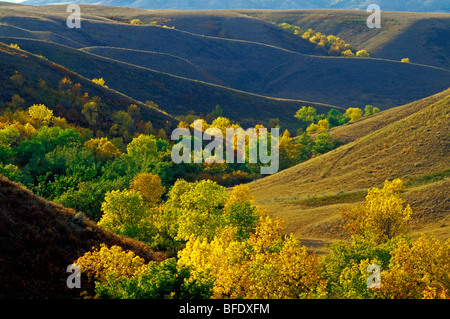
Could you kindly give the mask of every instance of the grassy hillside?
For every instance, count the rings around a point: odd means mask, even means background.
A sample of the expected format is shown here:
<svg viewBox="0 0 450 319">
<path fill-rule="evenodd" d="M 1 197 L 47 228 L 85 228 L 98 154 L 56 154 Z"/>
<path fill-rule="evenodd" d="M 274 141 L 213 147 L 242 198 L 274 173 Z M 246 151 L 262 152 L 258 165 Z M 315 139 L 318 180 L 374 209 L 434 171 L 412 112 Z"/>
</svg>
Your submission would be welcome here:
<svg viewBox="0 0 450 319">
<path fill-rule="evenodd" d="M 38 298 L 42 299 L 51 298 L 56 299 L 79 298 L 80 291 L 76 289 L 67 289 L 66 280 L 69 275 L 66 271 L 67 266 L 71 264 L 94 246 L 98 248 L 102 242 L 108 246 L 116 245 L 125 250 L 130 250 L 147 261 L 154 260 L 162 260 L 166 257 L 160 253 L 155 252 L 142 243 L 131 239 L 118 236 L 104 229 L 88 219 L 79 217 L 75 211 L 36 196 L 32 192 L 0 175 L 0 249 L 2 253 L 0 257 L 0 276 L 2 283 L 2 288 L 0 292 L 0 299 L 7 298 L 11 299 L 20 298 Z"/>
<path fill-rule="evenodd" d="M 348 123 L 344 125 L 336 127 L 329 131 L 329 134 L 335 139 L 343 143 L 347 143 L 358 139 L 382 128 L 417 112 L 424 108 L 441 100 L 450 94 L 448 88 L 447 90 L 420 100 L 409 103 L 402 106 L 387 110 L 373 115 L 367 118 Z"/>
<path fill-rule="evenodd" d="M 286 219 L 289 231 L 304 239 L 304 243 L 312 247 L 323 249 L 325 243 L 337 238 L 345 238 L 346 234 L 342 230 L 342 221 L 339 215 L 339 210 L 362 201 L 368 188 L 381 186 L 386 179 L 402 178 L 406 183 L 407 187 L 404 197 L 415 213 L 413 217 L 413 235 L 423 231 L 444 239 L 449 237 L 448 215 L 449 209 L 449 161 L 450 89 L 440 94 L 421 101 L 380 113 L 376 117 L 364 119 L 358 122 L 331 130 L 333 136 L 333 130 L 340 131 L 339 136 L 347 136 L 345 129 L 352 131 L 367 124 L 373 131 L 362 134 L 356 139 L 324 155 L 312 159 L 284 171 L 249 184 L 258 202 L 269 208 L 274 216 L 280 216 Z M 387 123 L 377 126 L 372 122 L 383 123 L 386 118 Z M 416 110 L 406 115 L 405 110 Z M 397 120 L 389 120 L 396 116 Z"/>
<path fill-rule="evenodd" d="M 89 6 L 83 8 L 83 24 L 81 29 L 74 30 L 65 27 L 65 6 L 48 7 L 24 7 L 18 18 L 18 9 L 5 10 L 5 15 L 1 17 L 0 34 L 5 41 L 15 41 L 25 45 L 25 40 L 15 40 L 11 37 L 38 39 L 92 52 L 126 62 L 191 79 L 204 81 L 259 95 L 334 105 L 345 108 L 370 104 L 386 109 L 426 97 L 447 88 L 450 81 L 450 71 L 412 63 L 408 64 L 380 59 L 329 57 L 311 55 L 311 44 L 304 40 L 256 18 L 274 19 L 269 12 L 252 11 L 216 13 L 208 17 L 209 12 L 178 12 L 126 10 L 120 12 L 113 8 Z M 139 100 L 150 99 L 146 89 L 149 75 L 137 76 L 142 71 L 132 71 L 137 75 L 133 78 L 121 75 L 121 84 L 116 84 L 117 68 L 108 67 L 94 68 L 89 62 L 81 63 L 75 58 L 68 59 L 68 54 L 78 54 L 59 46 L 52 47 L 49 53 L 49 45 L 40 43 L 38 47 L 26 47 L 32 52 L 42 54 L 48 58 L 88 77 L 95 72 L 106 79 L 110 86 Z M 181 96 L 189 101 L 172 101 L 160 104 L 172 113 L 180 113 L 173 110 L 175 106 L 183 110 L 193 108 L 203 112 L 221 102 L 213 98 L 207 98 L 211 106 L 187 91 L 203 90 L 203 84 L 177 79 L 180 85 L 190 89 L 169 88 L 171 94 Z M 156 20 L 175 29 L 146 25 L 132 25 L 124 23 L 138 17 L 144 24 Z M 269 118 L 277 117 L 278 110 L 262 108 Z M 235 110 L 244 107 L 239 101 L 234 101 L 227 108 Z M 253 112 L 246 111 L 239 116 L 246 118 L 253 116 Z M 182 71 L 171 66 L 176 58 Z M 286 20 L 290 12 L 282 12 L 280 19 Z M 296 17 L 301 17 L 306 12 L 292 13 Z M 183 31 L 183 24 L 192 26 Z M 93 56 L 82 56 L 87 60 L 91 60 Z M 254 109 L 256 103 L 252 103 L 250 108 Z M 240 29 L 242 36 L 237 37 Z"/>
</svg>

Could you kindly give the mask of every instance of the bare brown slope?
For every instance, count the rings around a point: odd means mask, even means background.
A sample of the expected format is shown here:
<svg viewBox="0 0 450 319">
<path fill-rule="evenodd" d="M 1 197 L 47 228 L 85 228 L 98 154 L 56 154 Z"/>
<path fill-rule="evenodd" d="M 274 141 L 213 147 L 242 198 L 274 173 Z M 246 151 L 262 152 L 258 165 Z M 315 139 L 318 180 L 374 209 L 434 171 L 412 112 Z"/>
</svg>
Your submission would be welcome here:
<svg viewBox="0 0 450 319">
<path fill-rule="evenodd" d="M 79 297 L 80 289 L 69 290 L 66 285 L 66 280 L 69 275 L 66 271 L 67 266 L 71 264 L 79 257 L 94 246 L 98 247 L 102 243 L 121 246 L 124 250 L 131 250 L 147 261 L 164 259 L 164 255 L 153 251 L 142 243 L 115 235 L 98 226 L 92 221 L 75 217 L 75 211 L 36 196 L 32 192 L 0 175 L 0 298 L 14 299 L 19 298 L 73 298 Z"/>
<path fill-rule="evenodd" d="M 380 187 L 386 179 L 401 178 L 406 181 L 423 176 L 427 176 L 450 169 L 450 93 L 447 89 L 437 101 L 430 100 L 430 104 L 420 109 L 414 113 L 328 153 L 271 176 L 249 184 L 257 202 L 269 208 L 274 216 L 281 216 L 286 220 L 287 228 L 301 238 L 312 243 L 322 249 L 322 245 L 332 239 L 343 238 L 342 223 L 338 212 L 341 208 L 355 204 L 364 199 L 364 191 L 375 186 Z M 449 227 L 448 222 L 450 185 L 448 176 L 446 180 L 410 188 L 404 196 L 416 212 L 413 223 L 415 232 L 426 231 L 444 238 L 449 238 Z M 317 205 L 309 205 L 312 196 L 324 198 L 324 203 Z"/>
</svg>

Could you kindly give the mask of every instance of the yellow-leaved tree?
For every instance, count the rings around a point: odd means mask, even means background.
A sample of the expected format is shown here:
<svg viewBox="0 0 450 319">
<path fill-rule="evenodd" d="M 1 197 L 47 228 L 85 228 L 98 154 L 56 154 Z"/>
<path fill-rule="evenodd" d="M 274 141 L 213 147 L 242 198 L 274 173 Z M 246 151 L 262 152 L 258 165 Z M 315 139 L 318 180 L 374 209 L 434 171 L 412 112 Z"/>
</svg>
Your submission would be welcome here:
<svg viewBox="0 0 450 319">
<path fill-rule="evenodd" d="M 381 273 L 382 283 L 382 294 L 390 298 L 399 299 L 407 298 L 412 299 L 448 299 L 450 296 L 450 239 L 443 243 L 434 238 L 429 238 L 422 234 L 417 240 L 411 243 L 403 239 L 398 243 L 392 253 L 392 257 L 390 263 L 389 268 Z"/>
<path fill-rule="evenodd" d="M 95 282 L 102 282 L 107 280 L 107 276 L 113 274 L 119 277 L 129 278 L 138 274 L 145 270 L 146 266 L 144 259 L 136 255 L 131 251 L 124 251 L 120 246 L 114 246 L 108 247 L 104 244 L 101 244 L 99 248 L 94 248 L 80 257 L 73 263 L 80 267 L 82 278 L 83 286 L 86 292 L 90 291 L 94 291 L 95 286 Z"/>
<path fill-rule="evenodd" d="M 408 230 L 407 222 L 410 220 L 412 211 L 409 205 L 404 206 L 404 201 L 401 197 L 400 194 L 403 189 L 403 182 L 399 178 L 392 181 L 385 181 L 383 188 L 373 188 L 369 190 L 364 203 L 340 213 L 346 222 L 345 229 L 352 235 L 361 236 L 365 238 L 373 240 L 377 243 L 385 242 L 399 235 L 406 234 Z"/>
<path fill-rule="evenodd" d="M 92 81 L 93 82 L 99 85 L 107 88 L 107 86 L 105 84 L 105 80 L 102 78 L 96 78 L 92 79 Z"/>
<path fill-rule="evenodd" d="M 84 146 L 91 150 L 98 159 L 110 160 L 121 155 L 120 151 L 118 149 L 108 138 L 104 137 L 100 138 L 94 138 L 89 140 L 84 143 Z"/>
<path fill-rule="evenodd" d="M 29 115 L 39 123 L 39 124 L 44 125 L 48 125 L 50 122 L 53 116 L 53 111 L 49 109 L 43 104 L 33 104 L 28 110 Z"/>
<path fill-rule="evenodd" d="M 284 237 L 284 222 L 280 219 L 273 219 L 266 215 L 260 217 L 255 230 L 246 240 L 236 240 L 237 228 L 230 226 L 224 228 L 209 242 L 205 239 L 197 238 L 191 235 L 185 247 L 178 255 L 178 264 L 185 266 L 191 266 L 194 272 L 201 274 L 207 273 L 214 279 L 213 298 L 292 298 L 307 297 L 320 281 L 318 279 L 318 263 L 315 256 L 307 252 L 305 247 L 301 245 L 298 239 L 293 236 Z"/>
<path fill-rule="evenodd" d="M 350 121 L 355 121 L 363 117 L 363 110 L 359 108 L 348 108 L 345 113 L 350 119 Z"/>
<path fill-rule="evenodd" d="M 368 57 L 371 55 L 365 50 L 359 50 L 358 52 L 357 50 L 356 56 L 359 57 Z"/>
<path fill-rule="evenodd" d="M 300 144 L 294 144 L 291 138 L 289 131 L 286 129 L 279 141 L 279 149 L 280 165 L 280 169 L 284 169 L 293 166 L 299 162 L 299 154 L 301 146 Z"/>
</svg>

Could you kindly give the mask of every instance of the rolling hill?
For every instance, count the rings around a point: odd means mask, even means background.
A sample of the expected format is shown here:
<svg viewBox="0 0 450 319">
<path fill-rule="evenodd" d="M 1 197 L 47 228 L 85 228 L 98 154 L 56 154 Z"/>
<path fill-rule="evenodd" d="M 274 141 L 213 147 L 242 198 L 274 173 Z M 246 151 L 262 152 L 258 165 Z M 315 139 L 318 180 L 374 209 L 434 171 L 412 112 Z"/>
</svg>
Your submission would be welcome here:
<svg viewBox="0 0 450 319">
<path fill-rule="evenodd" d="M 78 66 L 83 68 L 77 72 L 83 73 L 87 78 L 105 78 L 107 86 L 119 92 L 123 92 L 139 101 L 151 100 L 160 105 L 162 110 L 177 115 L 193 110 L 206 114 L 212 111 L 219 103 L 224 110 L 224 115 L 238 121 L 243 125 L 254 125 L 258 123 L 266 123 L 275 116 L 285 123 L 286 127 L 295 128 L 293 115 L 303 104 L 315 107 L 322 112 L 326 112 L 332 108 L 339 108 L 330 105 L 290 99 L 277 99 L 249 93 L 203 82 L 179 77 L 157 71 L 120 62 L 52 43 L 32 40 L 12 38 L 0 38 L 0 40 L 11 40 L 20 45 L 23 49 L 32 51 L 47 58 L 51 61 L 61 62 L 68 70 Z M 10 64 L 9 69 L 14 73 L 14 64 Z M 252 109 L 258 113 L 251 113 Z"/>
<path fill-rule="evenodd" d="M 83 6 L 83 22 L 81 30 L 65 28 L 66 11 L 64 6 L 35 7 L 21 6 L 5 6 L 0 17 L 0 40 L 9 43 L 16 43 L 26 50 L 43 56 L 88 78 L 103 77 L 111 88 L 141 101 L 154 100 L 165 111 L 177 116 L 191 110 L 208 114 L 219 103 L 224 110 L 224 115 L 245 124 L 266 123 L 271 118 L 280 118 L 285 127 L 295 130 L 296 122 L 293 116 L 300 106 L 317 104 L 320 109 L 360 107 L 370 104 L 386 109 L 417 100 L 436 93 L 448 87 L 450 80 L 450 71 L 444 68 L 411 63 L 407 64 L 381 58 L 348 58 L 313 55 L 310 43 L 262 20 L 260 11 L 229 11 L 217 13 L 199 12 L 151 11 L 95 6 Z M 196 33 L 201 25 L 207 24 L 216 18 L 220 24 L 224 21 L 226 37 Z M 147 23 L 156 16 L 174 23 L 175 29 L 146 25 L 132 25 L 123 22 L 137 17 Z M 236 37 L 239 23 L 247 27 L 240 38 Z M 180 25 L 193 25 L 190 30 L 178 29 Z M 251 33 L 259 35 L 251 41 Z M 449 16 L 444 16 L 444 21 L 450 21 Z"/>
<path fill-rule="evenodd" d="M 39 86 L 41 81 L 51 88 L 58 90 L 58 84 L 64 77 L 68 77 L 74 84 L 79 83 L 83 93 L 87 93 L 89 97 L 99 96 L 105 104 L 105 111 L 110 113 L 120 110 L 126 110 L 129 105 L 134 104 L 139 105 L 142 116 L 145 121 L 151 121 L 156 128 L 174 128 L 179 124 L 177 120 L 168 114 L 129 97 L 121 93 L 108 88 L 97 85 L 90 80 L 84 77 L 42 57 L 30 53 L 23 50 L 12 48 L 10 46 L 0 42 L 0 66 L 2 70 L 0 76 L 0 80 L 3 84 L 0 93 L 0 99 L 4 102 L 11 101 L 12 97 L 17 94 L 24 99 L 24 103 L 28 105 L 44 103 L 45 96 L 41 97 L 35 94 L 36 90 Z M 82 126 L 86 126 L 86 123 L 80 121 L 81 107 L 76 107 L 70 103 L 66 105 L 47 105 L 54 110 L 56 116 L 66 117 L 70 121 Z M 10 78 L 16 71 L 24 77 L 24 84 L 19 88 L 12 83 Z"/>
<path fill-rule="evenodd" d="M 300 26 L 305 30 L 311 28 L 326 34 L 332 34 L 338 36 L 356 48 L 364 48 L 374 57 L 398 61 L 408 56 L 411 62 L 450 69 L 449 41 L 450 37 L 450 22 L 449 15 L 441 13 L 382 12 L 380 29 L 367 29 L 366 21 L 369 14 L 364 11 L 334 10 L 306 10 L 284 11 L 269 11 L 250 12 L 249 16 L 266 21 L 285 22 Z"/>
<path fill-rule="evenodd" d="M 305 245 L 323 252 L 327 243 L 333 240 L 346 238 L 338 210 L 363 201 L 368 188 L 382 186 L 384 181 L 399 178 L 405 181 L 407 187 L 403 196 L 413 209 L 412 234 L 414 236 L 421 232 L 432 234 L 439 238 L 445 239 L 449 237 L 450 185 L 449 174 L 450 164 L 449 160 L 450 142 L 449 128 L 450 124 L 450 88 L 443 92 L 420 101 L 386 111 L 370 117 L 332 129 L 330 134 L 348 143 L 326 154 L 311 159 L 296 166 L 248 184 L 257 202 L 268 208 L 274 216 L 282 217 L 286 220 L 287 231 L 292 232 L 302 239 Z M 353 134 L 360 131 L 359 135 Z"/>
</svg>

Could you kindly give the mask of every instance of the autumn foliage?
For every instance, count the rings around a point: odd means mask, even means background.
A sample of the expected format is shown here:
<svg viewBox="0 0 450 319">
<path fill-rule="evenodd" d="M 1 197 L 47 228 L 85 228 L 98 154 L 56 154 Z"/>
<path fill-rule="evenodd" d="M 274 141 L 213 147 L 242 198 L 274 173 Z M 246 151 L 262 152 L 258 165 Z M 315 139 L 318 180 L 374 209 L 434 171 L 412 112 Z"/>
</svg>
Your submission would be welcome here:
<svg viewBox="0 0 450 319">
<path fill-rule="evenodd" d="M 86 265 L 87 271 L 97 278 L 96 289 L 98 296 L 105 298 L 178 298 L 189 296 L 204 298 L 294 299 L 306 298 L 448 298 L 449 291 L 448 268 L 450 252 L 449 241 L 442 243 L 435 239 L 424 236 L 412 241 L 407 235 L 407 223 L 412 212 L 401 198 L 402 180 L 387 181 L 383 187 L 370 189 L 364 203 L 343 214 L 347 229 L 352 235 L 351 243 L 338 241 L 331 245 L 329 254 L 319 258 L 308 251 L 294 235 L 285 233 L 284 220 L 271 218 L 264 209 L 255 205 L 247 186 L 235 186 L 228 195 L 216 184 L 206 181 L 191 183 L 180 180 L 171 189 L 160 221 L 166 224 L 167 235 L 176 237 L 185 244 L 178 247 L 177 255 L 162 263 L 152 262 L 144 266 L 141 260 L 117 248 L 103 248 L 87 254 L 76 261 Z M 368 288 L 366 281 L 368 276 L 367 267 L 374 264 L 381 268 L 381 288 Z M 120 265 L 128 265 L 128 272 Z M 208 203 L 207 198 L 218 198 Z M 235 209 L 240 212 L 233 217 Z M 117 255 L 112 262 L 112 253 Z M 164 280 L 168 285 L 161 285 Z"/>
</svg>

